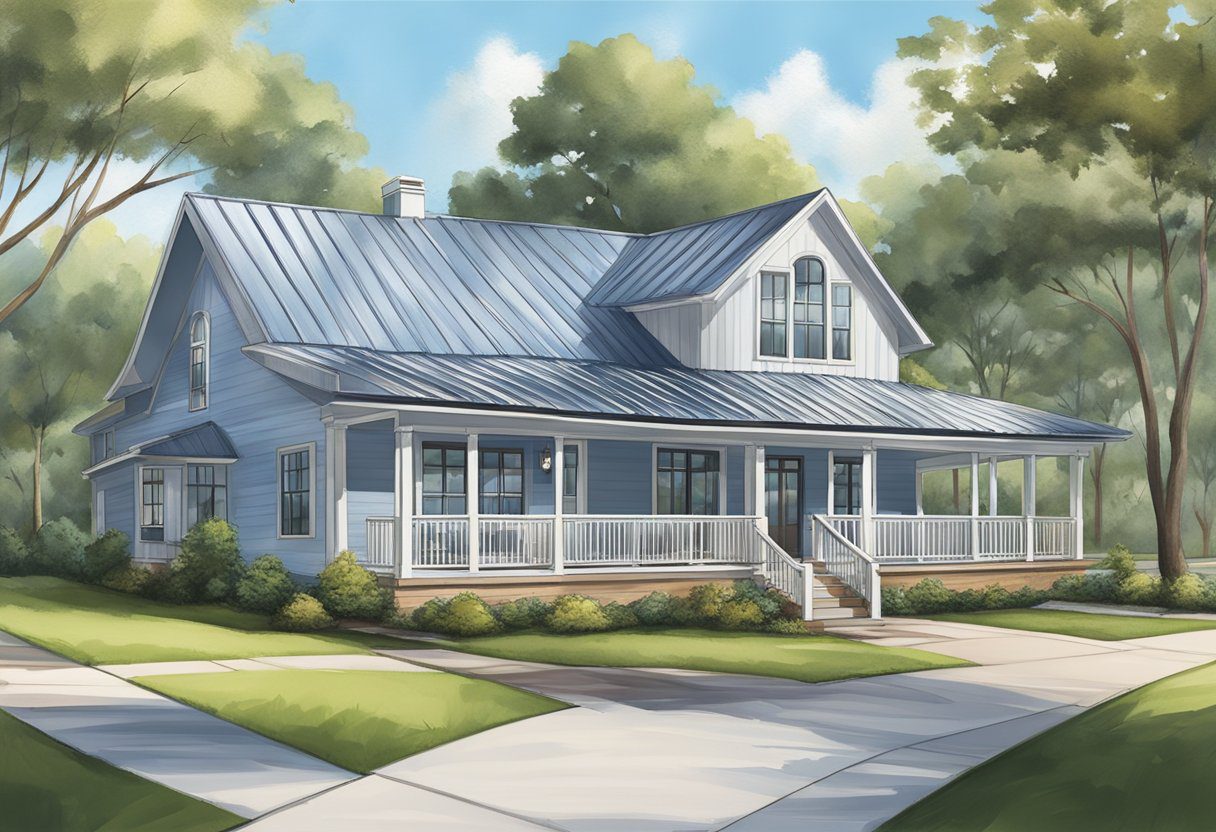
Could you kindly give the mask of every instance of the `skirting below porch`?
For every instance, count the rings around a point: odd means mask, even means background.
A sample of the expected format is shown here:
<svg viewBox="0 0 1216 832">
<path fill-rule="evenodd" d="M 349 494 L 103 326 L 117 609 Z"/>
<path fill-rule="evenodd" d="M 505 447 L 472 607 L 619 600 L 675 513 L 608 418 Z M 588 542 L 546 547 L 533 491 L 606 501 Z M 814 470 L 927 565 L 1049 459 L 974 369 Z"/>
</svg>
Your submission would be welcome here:
<svg viewBox="0 0 1216 832">
<path fill-rule="evenodd" d="M 1081 574 L 1096 562 L 1091 559 L 1058 561 L 943 564 L 882 564 L 881 569 L 882 587 L 909 587 L 927 578 L 938 578 L 951 590 L 979 589 L 995 584 L 1012 591 L 1028 586 L 1034 589 L 1047 589 L 1057 580 L 1068 575 Z"/>
<path fill-rule="evenodd" d="M 526 597 L 536 597 L 547 601 L 566 594 L 582 594 L 604 603 L 613 602 L 626 603 L 659 590 L 674 595 L 686 595 L 694 586 L 710 583 L 728 584 L 734 581 L 754 579 L 755 570 L 747 567 L 710 566 L 701 568 L 684 566 L 675 568 L 633 569 L 626 571 L 583 571 L 556 575 L 549 572 L 513 573 L 418 575 L 408 578 L 382 577 L 382 583 L 392 588 L 398 605 L 403 610 L 412 609 L 433 598 L 449 598 L 463 591 L 472 591 L 491 604 Z"/>
</svg>

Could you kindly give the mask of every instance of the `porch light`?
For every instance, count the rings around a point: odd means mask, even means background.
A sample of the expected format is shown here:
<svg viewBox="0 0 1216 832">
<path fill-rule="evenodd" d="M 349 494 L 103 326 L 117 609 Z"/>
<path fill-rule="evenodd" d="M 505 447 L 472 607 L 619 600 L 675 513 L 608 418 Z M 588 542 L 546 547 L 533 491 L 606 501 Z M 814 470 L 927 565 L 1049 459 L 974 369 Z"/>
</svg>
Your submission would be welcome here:
<svg viewBox="0 0 1216 832">
<path fill-rule="evenodd" d="M 552 452 L 550 448 L 546 446 L 540 453 L 540 466 L 542 471 L 547 473 L 552 469 Z"/>
</svg>

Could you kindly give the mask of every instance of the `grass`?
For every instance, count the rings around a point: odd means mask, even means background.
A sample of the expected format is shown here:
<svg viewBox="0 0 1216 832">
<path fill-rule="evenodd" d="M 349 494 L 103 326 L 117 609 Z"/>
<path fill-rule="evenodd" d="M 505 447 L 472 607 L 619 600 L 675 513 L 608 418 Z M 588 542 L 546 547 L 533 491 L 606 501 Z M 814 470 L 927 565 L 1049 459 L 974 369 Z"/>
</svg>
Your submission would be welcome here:
<svg viewBox="0 0 1216 832">
<path fill-rule="evenodd" d="M 815 682 L 968 665 L 965 661 L 913 649 L 883 647 L 829 636 L 788 636 L 706 630 L 674 629 L 666 630 L 632 630 L 580 635 L 525 633 L 470 638 L 440 642 L 434 645 L 499 658 L 578 666 L 661 667 L 778 677 L 807 682 Z"/>
<path fill-rule="evenodd" d="M 1174 619 L 1102 614 L 1059 610 L 1011 609 L 965 613 L 945 613 L 926 617 L 936 620 L 975 624 L 1014 629 L 1052 633 L 1109 641 L 1129 639 L 1201 630 L 1216 629 L 1216 620 Z"/>
<path fill-rule="evenodd" d="M 1216 762 L 1216 664 L 1210 664 L 1155 682 L 1098 706 L 1010 750 L 968 772 L 880 827 L 885 832 L 914 832 L 962 830 L 1065 832 L 1094 829 L 1149 830 L 1209 829 L 1211 814 L 1210 773 Z"/>
<path fill-rule="evenodd" d="M 85 664 L 128 663 L 180 660 L 246 658 L 263 656 L 368 653 L 371 646 L 399 646 L 398 640 L 352 632 L 338 632 L 318 634 L 292 634 L 270 630 L 267 616 L 245 613 L 216 605 L 178 605 L 156 602 L 123 593 L 49 577 L 0 578 L 0 629 Z"/>
<path fill-rule="evenodd" d="M 62 832 L 154 832 L 171 829 L 180 832 L 217 832 L 243 823 L 243 819 L 214 806 L 116 768 L 59 743 L 0 710 L 0 826 L 4 832 L 27 832 L 31 830 L 56 830 Z"/>
<path fill-rule="evenodd" d="M 283 670 L 150 676 L 137 678 L 135 682 L 205 711 L 353 771 L 365 773 L 393 761 L 496 726 L 565 708 L 564 704 L 539 695 L 495 683 L 438 672 Z"/>
</svg>

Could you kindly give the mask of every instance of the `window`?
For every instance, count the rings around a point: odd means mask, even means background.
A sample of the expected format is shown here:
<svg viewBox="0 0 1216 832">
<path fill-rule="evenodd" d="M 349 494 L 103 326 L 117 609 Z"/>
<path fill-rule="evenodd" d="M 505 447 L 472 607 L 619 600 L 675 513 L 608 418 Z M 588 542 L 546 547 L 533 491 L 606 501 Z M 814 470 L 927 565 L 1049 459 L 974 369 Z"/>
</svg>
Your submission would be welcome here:
<svg viewBox="0 0 1216 832">
<path fill-rule="evenodd" d="M 720 465 L 719 452 L 677 449 L 658 448 L 656 456 L 657 469 L 656 502 L 656 513 L 661 514 L 686 515 L 717 515 L 719 510 L 719 479 Z"/>
<path fill-rule="evenodd" d="M 834 466 L 833 479 L 833 490 L 834 500 L 833 513 L 839 515 L 861 515 L 861 461 L 836 460 Z"/>
<path fill-rule="evenodd" d="M 563 504 L 562 511 L 566 514 L 576 514 L 579 510 L 579 445 L 563 445 L 562 495 Z"/>
<path fill-rule="evenodd" d="M 838 360 L 851 360 L 851 287 L 846 284 L 833 284 L 832 289 L 832 357 Z"/>
<path fill-rule="evenodd" d="M 280 503 L 279 508 L 279 537 L 308 537 L 312 536 L 313 476 L 311 462 L 312 446 L 297 446 L 278 450 Z"/>
<path fill-rule="evenodd" d="M 192 411 L 206 408 L 208 403 L 209 359 L 208 348 L 209 324 L 205 313 L 197 311 L 191 319 L 189 331 L 190 343 L 189 384 L 189 409 Z"/>
<path fill-rule="evenodd" d="M 783 357 L 787 355 L 786 323 L 787 319 L 787 276 L 783 274 L 761 273 L 760 344 L 760 355 Z"/>
<path fill-rule="evenodd" d="M 187 509 L 188 529 L 197 523 L 215 517 L 227 520 L 226 474 L 227 466 L 201 465 L 188 465 L 187 470 Z"/>
<path fill-rule="evenodd" d="M 794 324 L 794 358 L 821 359 L 825 357 L 824 296 L 824 265 L 819 259 L 807 257 L 795 261 Z"/>
<path fill-rule="evenodd" d="M 112 429 L 103 432 L 103 459 L 108 459 L 114 455 L 115 439 L 115 431 Z"/>
<path fill-rule="evenodd" d="M 144 541 L 164 541 L 165 480 L 163 468 L 141 468 L 141 496 L 140 539 Z"/>
<path fill-rule="evenodd" d="M 523 452 L 519 450 L 502 450 L 492 449 L 480 451 L 480 512 L 487 514 L 523 514 Z"/>
<path fill-rule="evenodd" d="M 423 474 L 422 515 L 462 515 L 466 513 L 466 467 L 467 451 L 465 446 L 423 443 Z"/>
</svg>

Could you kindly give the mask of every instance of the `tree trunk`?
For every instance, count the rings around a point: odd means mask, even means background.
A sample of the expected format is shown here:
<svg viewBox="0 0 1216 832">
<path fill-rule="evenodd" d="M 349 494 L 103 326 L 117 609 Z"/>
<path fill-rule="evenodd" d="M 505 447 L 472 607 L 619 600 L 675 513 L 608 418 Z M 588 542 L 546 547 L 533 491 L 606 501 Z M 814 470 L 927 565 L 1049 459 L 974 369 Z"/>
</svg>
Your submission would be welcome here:
<svg viewBox="0 0 1216 832">
<path fill-rule="evenodd" d="M 1095 547 L 1100 550 L 1102 537 L 1103 505 L 1103 465 L 1106 446 L 1103 445 L 1093 453 L 1090 471 L 1093 485 L 1093 517 L 1092 528 Z"/>
<path fill-rule="evenodd" d="M 36 427 L 33 432 L 34 436 L 33 448 L 32 507 L 32 531 L 36 534 L 43 524 L 42 491 L 42 458 L 45 429 Z"/>
</svg>

